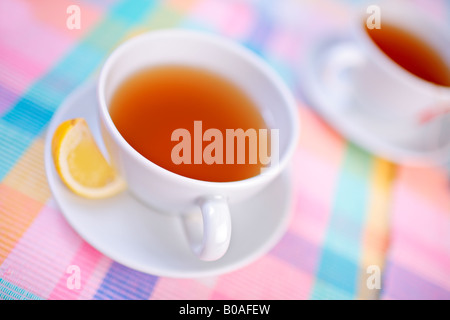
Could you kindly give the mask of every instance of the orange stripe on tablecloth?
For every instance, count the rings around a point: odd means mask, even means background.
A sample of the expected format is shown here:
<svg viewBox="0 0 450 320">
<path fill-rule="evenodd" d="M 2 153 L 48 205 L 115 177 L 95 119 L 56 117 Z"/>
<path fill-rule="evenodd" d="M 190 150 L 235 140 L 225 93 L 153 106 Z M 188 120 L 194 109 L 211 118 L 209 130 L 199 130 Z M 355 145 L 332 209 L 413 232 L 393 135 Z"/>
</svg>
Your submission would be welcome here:
<svg viewBox="0 0 450 320">
<path fill-rule="evenodd" d="M 24 154 L 5 177 L 3 181 L 3 184 L 22 193 L 27 196 L 39 202 L 44 203 L 50 198 L 51 194 L 46 178 L 44 166 L 44 147 L 45 143 L 43 138 L 37 138 L 34 143 L 30 146 Z"/>
<path fill-rule="evenodd" d="M 198 0 L 169 0 L 165 3 L 168 5 L 172 8 L 178 10 L 183 13 L 189 10 L 200 1 Z"/>
<path fill-rule="evenodd" d="M 0 264 L 2 264 L 5 259 L 15 246 L 18 241 L 34 220 L 44 206 L 44 204 L 2 183 L 0 185 Z"/>
<path fill-rule="evenodd" d="M 300 148 L 310 151 L 315 155 L 334 164 L 342 162 L 343 154 L 346 149 L 346 142 L 342 136 L 334 130 L 322 119 L 309 108 L 300 104 L 298 109 L 300 118 L 300 138 L 299 142 Z"/>
<path fill-rule="evenodd" d="M 367 282 L 368 278 L 373 275 L 375 271 L 367 268 L 370 266 L 377 266 L 382 273 L 384 267 L 385 259 L 389 243 L 389 219 L 390 207 L 392 196 L 392 187 L 396 172 L 396 165 L 386 160 L 377 157 L 374 162 L 373 174 L 371 180 L 370 193 L 366 223 L 366 227 L 364 231 L 360 275 L 358 295 L 359 299 L 379 299 L 380 290 L 368 287 Z"/>
<path fill-rule="evenodd" d="M 98 7 L 95 3 L 66 0 L 60 0 L 56 1 L 52 0 L 41 0 L 39 1 L 32 1 L 28 2 L 29 9 L 33 14 L 34 24 L 52 28 L 51 30 L 59 35 L 76 40 L 81 38 L 87 34 L 92 28 L 102 17 L 102 9 Z M 67 22 L 74 13 L 73 9 L 67 12 L 68 8 L 73 5 L 77 5 L 80 10 L 80 28 L 70 28 L 67 26 Z"/>
<path fill-rule="evenodd" d="M 403 185 L 406 185 L 424 198 L 444 212 L 450 212 L 450 191 L 448 175 L 445 167 L 435 167 L 431 166 L 427 167 L 415 167 L 401 166 L 399 172 L 399 178 L 402 182 Z"/>
</svg>

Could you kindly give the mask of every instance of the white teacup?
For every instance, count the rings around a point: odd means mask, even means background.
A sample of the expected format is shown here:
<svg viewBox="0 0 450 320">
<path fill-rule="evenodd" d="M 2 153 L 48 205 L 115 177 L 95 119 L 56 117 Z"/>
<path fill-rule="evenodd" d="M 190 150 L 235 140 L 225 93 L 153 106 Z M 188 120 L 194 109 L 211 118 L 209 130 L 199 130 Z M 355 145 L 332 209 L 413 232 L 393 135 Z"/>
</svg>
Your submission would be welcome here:
<svg viewBox="0 0 450 320">
<path fill-rule="evenodd" d="M 444 139 L 449 142 L 450 138 L 444 136 L 444 128 L 450 126 L 450 87 L 442 86 L 429 82 L 411 73 L 395 62 L 378 47 L 365 30 L 365 25 L 374 11 L 366 11 L 367 7 L 355 11 L 351 26 L 352 36 L 351 41 L 338 44 L 332 50 L 329 67 L 337 73 L 350 70 L 351 82 L 347 96 L 351 96 L 356 105 L 367 113 L 368 117 L 376 121 L 384 122 L 382 133 L 392 141 L 404 143 L 409 141 L 422 146 L 428 145 L 431 149 Z M 450 32 L 430 17 L 404 2 L 383 1 L 377 6 L 382 29 L 384 24 L 394 25 L 422 39 L 425 43 L 442 57 L 450 70 Z"/>
<path fill-rule="evenodd" d="M 219 259 L 227 252 L 231 235 L 231 220 L 229 204 L 248 199 L 270 183 L 287 165 L 292 156 L 296 146 L 299 132 L 298 117 L 295 100 L 278 75 L 268 67 L 264 61 L 248 50 L 230 41 L 211 35 L 190 31 L 173 29 L 149 32 L 129 40 L 118 47 L 106 61 L 101 71 L 98 84 L 99 116 L 102 135 L 112 163 L 126 181 L 130 192 L 145 204 L 166 213 L 179 215 L 183 222 L 191 249 L 200 259 L 210 261 Z M 144 67 L 171 64 L 194 66 L 208 69 L 232 81 L 245 91 L 258 107 L 270 128 L 279 129 L 279 157 L 277 166 L 269 166 L 263 173 L 249 179 L 231 182 L 211 182 L 192 179 L 177 174 L 160 167 L 144 157 L 128 144 L 116 128 L 109 114 L 108 107 L 113 94 L 119 85 L 130 75 Z M 257 220 L 254 228 L 258 228 Z M 202 212 L 197 214 L 191 212 Z"/>
</svg>

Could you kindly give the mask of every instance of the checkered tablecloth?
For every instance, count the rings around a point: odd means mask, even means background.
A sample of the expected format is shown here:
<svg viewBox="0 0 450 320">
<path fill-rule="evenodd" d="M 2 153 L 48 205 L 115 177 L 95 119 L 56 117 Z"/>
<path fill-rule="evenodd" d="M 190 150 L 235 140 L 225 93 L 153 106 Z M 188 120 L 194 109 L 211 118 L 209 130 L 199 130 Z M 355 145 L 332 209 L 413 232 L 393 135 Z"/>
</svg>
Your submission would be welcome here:
<svg viewBox="0 0 450 320">
<path fill-rule="evenodd" d="M 419 168 L 397 165 L 370 153 L 351 143 L 327 125 L 302 98 L 302 84 L 305 80 L 298 71 L 309 45 L 323 34 L 346 23 L 350 8 L 359 1 L 293 1 L 181 0 L 159 1 L 146 0 L 122 1 L 114 0 L 52 1 L 1 0 L 0 5 L 0 299 L 423 299 L 450 299 L 450 183 L 446 169 L 433 167 Z M 121 265 L 90 246 L 69 226 L 57 206 L 48 187 L 44 167 L 44 145 L 46 129 L 51 117 L 68 95 L 98 70 L 107 55 L 124 40 L 145 31 L 173 27 L 198 29 L 226 36 L 246 46 L 260 55 L 282 76 L 297 98 L 302 125 L 302 136 L 294 159 L 295 203 L 292 221 L 280 242 L 267 254 L 239 270 L 218 276 L 193 279 L 176 279 L 141 273 Z M 423 1 L 413 1 L 443 21 L 450 21 L 450 6 L 446 0 Z M 68 267 L 72 265 L 79 266 L 82 272 L 80 289 L 67 286 Z M 80 8 L 80 29 L 70 29 L 67 24 L 69 6 L 74 4 Z M 380 271 L 380 284 L 375 278 Z"/>
</svg>

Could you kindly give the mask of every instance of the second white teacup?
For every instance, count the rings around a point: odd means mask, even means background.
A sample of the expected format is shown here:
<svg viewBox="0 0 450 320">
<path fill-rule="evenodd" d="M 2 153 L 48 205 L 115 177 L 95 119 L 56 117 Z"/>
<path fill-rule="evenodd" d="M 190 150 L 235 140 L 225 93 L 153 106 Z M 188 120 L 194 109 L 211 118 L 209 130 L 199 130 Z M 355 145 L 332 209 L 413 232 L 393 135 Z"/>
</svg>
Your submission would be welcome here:
<svg viewBox="0 0 450 320">
<path fill-rule="evenodd" d="M 445 63 L 447 70 L 442 71 L 450 74 L 450 32 L 441 25 L 416 8 L 404 2 L 383 1 L 372 11 L 367 12 L 365 7 L 355 12 L 351 26 L 352 36 L 350 41 L 342 42 L 334 47 L 330 55 L 329 67 L 333 70 L 350 71 L 351 80 L 350 91 L 347 96 L 351 96 L 355 105 L 366 113 L 367 118 L 379 122 L 380 134 L 392 141 L 424 150 L 431 149 L 450 143 L 450 136 L 447 130 L 450 125 L 450 85 L 439 85 L 417 76 L 397 63 L 377 45 L 369 35 L 366 28 L 372 14 L 378 14 L 379 24 L 380 29 L 375 29 L 371 32 L 384 32 L 383 28 L 391 26 L 401 29 L 424 42 L 429 49 L 437 53 Z M 405 47 L 401 49 L 409 55 L 417 55 L 413 48 Z M 399 38 L 397 42 L 402 43 L 403 39 Z"/>
</svg>

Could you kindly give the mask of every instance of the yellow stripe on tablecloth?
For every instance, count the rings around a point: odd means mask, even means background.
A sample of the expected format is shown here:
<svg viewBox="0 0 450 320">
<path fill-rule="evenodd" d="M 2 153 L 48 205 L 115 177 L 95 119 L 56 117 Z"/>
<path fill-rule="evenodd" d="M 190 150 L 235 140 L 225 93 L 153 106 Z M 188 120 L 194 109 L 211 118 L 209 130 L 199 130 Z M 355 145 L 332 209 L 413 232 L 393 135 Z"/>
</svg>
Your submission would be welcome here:
<svg viewBox="0 0 450 320">
<path fill-rule="evenodd" d="M 373 174 L 370 187 L 370 195 L 366 220 L 366 228 L 363 235 L 363 246 L 361 258 L 361 265 L 358 295 L 358 299 L 378 299 L 381 290 L 368 286 L 367 281 L 371 281 L 374 278 L 368 279 L 372 276 L 376 276 L 377 270 L 383 271 L 385 261 L 385 257 L 389 242 L 389 214 L 390 210 L 393 181 L 395 177 L 396 169 L 396 165 L 388 161 L 381 158 L 376 158 L 374 162 Z M 373 285 L 375 282 L 369 282 Z"/>
<path fill-rule="evenodd" d="M 199 1 L 200 0 L 169 0 L 165 3 L 168 5 L 172 8 L 177 10 L 183 13 L 188 11 L 196 5 Z"/>
<path fill-rule="evenodd" d="M 3 184 L 8 186 L 13 189 L 18 191 L 27 196 L 39 202 L 44 203 L 48 200 L 51 194 L 47 181 L 45 173 L 44 156 L 44 147 L 45 143 L 43 138 L 37 138 L 11 170 L 4 179 Z"/>
</svg>

